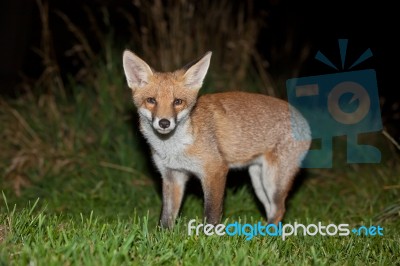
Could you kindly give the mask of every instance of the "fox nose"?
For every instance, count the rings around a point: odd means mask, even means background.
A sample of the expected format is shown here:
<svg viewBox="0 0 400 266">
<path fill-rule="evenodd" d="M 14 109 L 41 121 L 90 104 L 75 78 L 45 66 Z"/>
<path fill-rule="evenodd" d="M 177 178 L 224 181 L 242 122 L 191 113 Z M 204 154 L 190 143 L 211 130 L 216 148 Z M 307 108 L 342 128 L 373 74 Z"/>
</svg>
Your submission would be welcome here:
<svg viewBox="0 0 400 266">
<path fill-rule="evenodd" d="M 159 126 L 164 129 L 168 128 L 170 125 L 170 121 L 167 119 L 161 119 L 159 122 Z"/>
</svg>

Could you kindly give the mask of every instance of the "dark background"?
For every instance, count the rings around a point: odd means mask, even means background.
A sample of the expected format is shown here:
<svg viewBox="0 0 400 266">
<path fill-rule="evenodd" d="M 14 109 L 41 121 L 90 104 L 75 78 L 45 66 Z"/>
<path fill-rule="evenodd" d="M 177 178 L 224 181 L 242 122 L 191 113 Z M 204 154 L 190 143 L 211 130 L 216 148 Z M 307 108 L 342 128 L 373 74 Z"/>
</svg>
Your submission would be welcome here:
<svg viewBox="0 0 400 266">
<path fill-rule="evenodd" d="M 397 38 L 400 22 L 394 4 L 380 1 L 375 3 L 344 1 L 295 1 L 275 0 L 268 1 L 253 2 L 254 14 L 260 15 L 266 23 L 257 40 L 258 51 L 266 62 L 271 62 L 269 69 L 273 77 L 291 67 L 291 55 L 296 58 L 304 45 L 308 45 L 310 49 L 309 55 L 301 65 L 298 75 L 305 76 L 332 73 L 337 71 L 314 59 L 315 54 L 320 49 L 335 65 L 340 66 L 340 59 L 337 39 L 342 38 L 349 40 L 346 61 L 348 67 L 369 47 L 374 56 L 353 69 L 376 69 L 384 124 L 391 125 L 394 134 L 398 136 L 397 126 L 400 122 L 398 83 L 399 42 Z M 32 0 L 1 1 L 0 7 L 0 95 L 16 97 L 23 92 L 22 82 L 34 83 L 44 70 L 39 56 L 34 52 L 34 48 L 40 46 L 41 25 L 37 3 Z M 55 14 L 55 10 L 63 12 L 78 26 L 84 29 L 90 26 L 84 7 L 94 10 L 93 14 L 100 14 L 99 10 L 106 7 L 109 12 L 112 30 L 115 42 L 120 44 L 127 43 L 129 39 L 129 31 L 116 11 L 121 8 L 136 15 L 131 1 L 91 0 L 82 1 L 76 0 L 49 1 L 49 23 L 53 38 L 54 53 L 64 78 L 68 73 L 77 72 L 79 62 L 76 62 L 65 56 L 65 52 L 71 45 L 72 40 L 65 28 L 65 23 Z M 278 61 L 280 48 L 292 50 Z M 92 44 L 96 52 L 101 52 L 101 45 Z M 93 37 L 87 30 L 89 40 Z M 232 5 L 238 5 L 233 0 Z"/>
</svg>

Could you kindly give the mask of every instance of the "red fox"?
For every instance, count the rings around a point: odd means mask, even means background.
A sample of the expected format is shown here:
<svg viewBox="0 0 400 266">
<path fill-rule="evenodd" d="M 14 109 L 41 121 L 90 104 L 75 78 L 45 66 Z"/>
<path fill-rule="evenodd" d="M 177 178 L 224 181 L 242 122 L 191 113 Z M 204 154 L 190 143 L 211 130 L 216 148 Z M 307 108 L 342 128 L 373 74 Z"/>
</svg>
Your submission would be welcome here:
<svg viewBox="0 0 400 266">
<path fill-rule="evenodd" d="M 226 178 L 229 168 L 249 167 L 249 172 L 255 193 L 265 208 L 268 223 L 278 223 L 282 219 L 285 212 L 285 201 L 301 162 L 309 148 L 311 139 L 309 125 L 300 113 L 283 100 L 259 94 L 240 92 L 215 93 L 197 97 L 208 69 L 212 53 L 208 52 L 201 58 L 174 72 L 162 73 L 153 71 L 149 65 L 132 52 L 126 50 L 123 55 L 123 67 L 127 82 L 133 93 L 133 101 L 139 112 L 141 132 L 150 144 L 153 160 L 162 176 L 162 210 L 160 223 L 162 227 L 172 228 L 180 208 L 186 183 L 189 177 L 193 175 L 200 179 L 204 195 L 204 218 L 207 223 L 216 224 L 221 220 Z"/>
</svg>

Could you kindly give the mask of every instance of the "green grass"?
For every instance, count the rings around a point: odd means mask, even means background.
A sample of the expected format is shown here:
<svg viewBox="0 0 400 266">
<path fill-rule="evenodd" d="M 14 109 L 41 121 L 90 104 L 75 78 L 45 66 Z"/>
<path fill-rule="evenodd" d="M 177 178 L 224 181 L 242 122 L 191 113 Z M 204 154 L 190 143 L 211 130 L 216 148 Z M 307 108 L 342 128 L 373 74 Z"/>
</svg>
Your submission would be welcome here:
<svg viewBox="0 0 400 266">
<path fill-rule="evenodd" d="M 400 264 L 400 222 L 399 182 L 400 170 L 398 154 L 389 145 L 384 137 L 378 133 L 367 136 L 366 142 L 372 142 L 384 151 L 381 164 L 351 165 L 345 164 L 343 139 L 335 139 L 335 156 L 333 169 L 302 171 L 288 200 L 284 223 L 349 223 L 351 228 L 362 225 L 381 225 L 384 229 L 384 236 L 292 236 L 284 241 L 278 237 L 255 237 L 248 242 L 244 236 L 188 236 L 187 222 L 196 217 L 200 223 L 202 214 L 202 196 L 198 181 L 190 183 L 180 217 L 174 230 L 162 230 L 157 225 L 161 207 L 160 178 L 151 163 L 146 145 L 137 129 L 137 122 L 129 90 L 125 86 L 120 65 L 110 69 L 99 68 L 98 78 L 93 86 L 73 85 L 70 98 L 31 96 L 22 97 L 17 100 L 0 99 L 0 174 L 0 187 L 3 192 L 0 202 L 0 265 L 127 265 L 158 264 L 219 265 L 310 264 L 357 265 L 373 264 L 386 265 Z M 265 222 L 263 211 L 255 197 L 246 172 L 230 173 L 224 208 L 224 223 L 239 221 L 243 223 Z"/>
</svg>

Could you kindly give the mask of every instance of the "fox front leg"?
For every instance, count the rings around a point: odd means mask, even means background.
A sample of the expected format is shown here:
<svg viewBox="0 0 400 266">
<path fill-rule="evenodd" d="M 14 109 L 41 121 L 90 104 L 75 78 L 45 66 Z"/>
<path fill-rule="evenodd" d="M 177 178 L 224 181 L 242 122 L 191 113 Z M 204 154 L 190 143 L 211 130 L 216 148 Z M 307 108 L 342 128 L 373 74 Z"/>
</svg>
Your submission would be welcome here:
<svg viewBox="0 0 400 266">
<path fill-rule="evenodd" d="M 177 171 L 169 170 L 163 175 L 162 182 L 162 190 L 163 202 L 160 225 L 164 228 L 171 228 L 173 227 L 180 208 L 183 196 L 186 183 L 188 179 L 188 175 L 185 173 Z"/>
<path fill-rule="evenodd" d="M 220 222 L 222 214 L 224 194 L 227 175 L 228 171 L 228 167 L 225 165 L 213 165 L 206 168 L 208 168 L 205 176 L 201 179 L 202 183 L 204 198 L 204 218 L 206 223 L 212 224 L 216 224 Z"/>
</svg>

